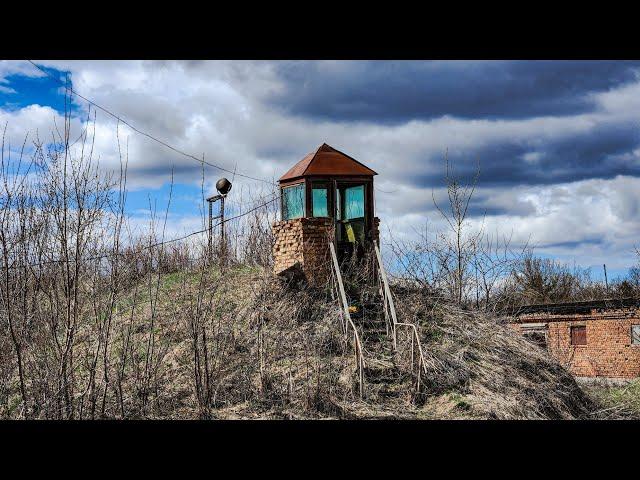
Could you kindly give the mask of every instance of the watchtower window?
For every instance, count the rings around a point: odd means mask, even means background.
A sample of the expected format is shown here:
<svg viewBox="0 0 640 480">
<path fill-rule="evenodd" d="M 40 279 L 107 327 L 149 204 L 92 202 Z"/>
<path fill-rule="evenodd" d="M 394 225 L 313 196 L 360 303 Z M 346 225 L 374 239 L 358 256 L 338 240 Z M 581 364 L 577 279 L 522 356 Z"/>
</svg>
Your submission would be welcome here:
<svg viewBox="0 0 640 480">
<path fill-rule="evenodd" d="M 355 186 L 344 188 L 344 215 L 343 220 L 349 220 L 358 218 L 362 218 L 365 216 L 364 203 L 364 185 Z"/>
<path fill-rule="evenodd" d="M 631 330 L 632 342 L 630 342 L 634 345 L 640 345 L 640 325 L 632 325 Z"/>
<path fill-rule="evenodd" d="M 363 242 L 365 238 L 365 186 L 362 184 L 350 184 L 345 182 L 337 185 L 336 194 L 336 217 L 338 221 L 338 226 L 336 232 L 338 242 L 346 242 L 350 243 Z"/>
<path fill-rule="evenodd" d="M 324 183 L 312 183 L 312 217 L 329 217 L 328 206 L 328 185 Z"/>
<path fill-rule="evenodd" d="M 282 208 L 283 220 L 299 218 L 304 217 L 305 205 L 305 188 L 303 183 L 301 183 L 296 185 L 282 188 Z"/>
</svg>

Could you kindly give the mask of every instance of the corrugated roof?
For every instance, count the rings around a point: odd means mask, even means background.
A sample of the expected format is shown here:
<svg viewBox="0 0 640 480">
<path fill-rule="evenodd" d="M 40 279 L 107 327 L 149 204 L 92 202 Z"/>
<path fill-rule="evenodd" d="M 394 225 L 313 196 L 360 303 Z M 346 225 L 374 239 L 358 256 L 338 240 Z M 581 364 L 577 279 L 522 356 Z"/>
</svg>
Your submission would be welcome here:
<svg viewBox="0 0 640 480">
<path fill-rule="evenodd" d="M 284 174 L 279 180 L 284 181 L 306 176 L 316 175 L 339 176 L 372 176 L 377 175 L 377 173 L 351 157 L 343 153 L 324 143 L 316 151 L 308 154 Z"/>
</svg>

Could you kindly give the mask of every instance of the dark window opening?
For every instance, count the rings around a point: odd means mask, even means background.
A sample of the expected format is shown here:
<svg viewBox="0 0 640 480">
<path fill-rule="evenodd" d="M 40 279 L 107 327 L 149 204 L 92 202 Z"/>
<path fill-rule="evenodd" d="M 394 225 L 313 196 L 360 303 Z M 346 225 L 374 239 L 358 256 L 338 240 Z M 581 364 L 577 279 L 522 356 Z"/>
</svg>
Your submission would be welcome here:
<svg viewBox="0 0 640 480">
<path fill-rule="evenodd" d="M 571 345 L 587 345 L 586 326 L 570 326 Z"/>
<path fill-rule="evenodd" d="M 531 342 L 546 350 L 547 348 L 547 340 L 545 331 L 536 330 L 534 331 L 528 331 L 524 332 L 524 337 Z"/>
</svg>

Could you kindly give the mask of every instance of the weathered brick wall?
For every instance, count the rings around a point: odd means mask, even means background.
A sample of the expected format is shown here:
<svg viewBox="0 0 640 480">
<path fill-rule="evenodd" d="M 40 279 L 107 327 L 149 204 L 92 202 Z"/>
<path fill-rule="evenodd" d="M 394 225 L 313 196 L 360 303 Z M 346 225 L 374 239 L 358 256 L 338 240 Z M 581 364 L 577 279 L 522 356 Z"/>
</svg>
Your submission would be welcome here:
<svg viewBox="0 0 640 480">
<path fill-rule="evenodd" d="M 309 283 L 320 286 L 328 280 L 330 273 L 330 254 L 328 244 L 333 234 L 333 224 L 331 220 L 326 218 L 299 218 L 273 223 L 273 231 L 275 240 L 273 248 L 274 262 L 274 273 L 279 274 L 285 270 L 299 263 Z"/>
<path fill-rule="evenodd" d="M 576 376 L 618 378 L 632 378 L 640 376 L 640 345 L 631 344 L 631 327 L 640 323 L 640 311 L 636 309 L 620 309 L 601 311 L 593 310 L 588 314 L 555 315 L 546 313 L 537 313 L 520 316 L 519 322 L 511 325 L 522 333 L 525 324 L 535 322 L 546 323 L 547 339 L 547 348 L 550 354 Z M 586 325 L 587 345 L 571 345 L 570 327 Z"/>
<path fill-rule="evenodd" d="M 379 230 L 380 220 L 378 217 L 374 217 L 373 221 L 373 225 L 371 233 L 372 240 L 379 245 L 380 235 Z"/>
<path fill-rule="evenodd" d="M 273 224 L 272 229 L 274 237 L 273 253 L 274 259 L 274 272 L 277 274 L 299 262 L 302 266 L 303 260 L 303 250 L 302 219 L 280 221 Z"/>
</svg>

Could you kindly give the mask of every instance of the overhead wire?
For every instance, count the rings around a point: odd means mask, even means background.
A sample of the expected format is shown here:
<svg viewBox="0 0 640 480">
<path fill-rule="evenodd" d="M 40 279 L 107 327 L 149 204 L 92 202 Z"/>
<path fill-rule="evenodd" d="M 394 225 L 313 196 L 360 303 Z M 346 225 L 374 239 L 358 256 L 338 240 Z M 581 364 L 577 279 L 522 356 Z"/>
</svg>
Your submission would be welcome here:
<svg viewBox="0 0 640 480">
<path fill-rule="evenodd" d="M 130 128 L 137 133 L 146 137 L 181 155 L 225 172 L 245 178 L 274 185 L 278 185 L 275 182 L 261 178 L 237 172 L 205 160 L 204 158 L 199 158 L 172 145 L 136 127 L 128 121 L 99 104 L 75 91 L 73 88 L 31 60 L 26 60 L 40 71 L 58 83 L 69 92 L 82 99 L 91 105 L 111 116 Z"/>
<path fill-rule="evenodd" d="M 142 135 L 160 144 L 173 151 L 198 162 L 232 174 L 234 179 L 236 175 L 241 177 L 274 185 L 278 184 L 271 181 L 237 172 L 237 165 L 233 171 L 200 158 L 183 151 L 157 138 L 150 134 L 139 129 L 123 118 L 97 103 L 82 95 L 37 64 L 31 60 L 28 60 L 32 65 L 62 86 L 71 93 L 111 116 L 137 133 Z M 278 195 L 275 197 L 242 213 L 226 219 L 211 227 L 214 228 L 224 223 L 241 218 L 259 209 L 268 205 L 277 200 L 279 196 L 279 192 L 273 192 L 258 198 L 258 201 L 274 195 Z M 32 268 L 49 264 L 60 263 L 68 261 L 92 261 L 117 256 L 121 252 L 115 252 L 82 259 L 71 260 L 63 259 L 49 260 L 42 262 L 26 265 Z M 142 250 L 150 249 L 187 239 L 195 235 L 207 232 L 211 229 L 206 228 L 179 237 L 164 241 L 154 243 L 143 248 Z M 17 265 L 5 267 L 10 269 L 19 268 Z M 241 207 L 246 204 L 240 204 Z"/>
<path fill-rule="evenodd" d="M 82 259 L 60 259 L 50 260 L 26 265 L 21 267 L 26 267 L 33 268 L 51 264 L 82 261 L 83 262 L 94 261 L 125 254 L 122 252 L 113 252 Z M 195 231 L 179 237 L 164 241 L 157 242 L 139 249 L 141 250 L 146 250 L 187 239 L 195 235 L 208 232 L 210 228 L 206 228 L 201 230 Z M 214 228 L 224 223 L 241 218 L 257 210 L 270 204 L 278 199 L 278 197 L 276 197 L 240 214 L 234 216 L 223 220 L 212 226 Z M 20 266 L 13 265 L 5 267 L 3 269 L 13 269 L 20 268 Z"/>
</svg>

